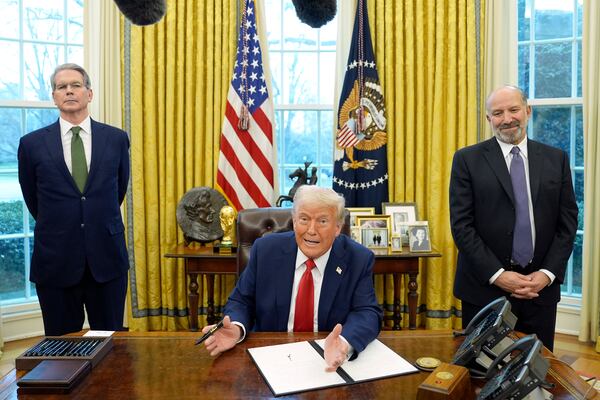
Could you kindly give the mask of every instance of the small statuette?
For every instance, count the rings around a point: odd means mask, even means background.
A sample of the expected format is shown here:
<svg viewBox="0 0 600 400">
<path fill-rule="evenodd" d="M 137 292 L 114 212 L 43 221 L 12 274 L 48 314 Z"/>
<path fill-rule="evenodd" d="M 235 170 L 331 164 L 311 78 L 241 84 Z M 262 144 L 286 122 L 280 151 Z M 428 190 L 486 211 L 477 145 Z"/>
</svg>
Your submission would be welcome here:
<svg viewBox="0 0 600 400">
<path fill-rule="evenodd" d="M 223 206 L 220 211 L 220 221 L 221 227 L 224 233 L 223 237 L 221 241 L 221 246 L 232 246 L 233 242 L 232 238 L 235 218 L 236 218 L 236 213 L 232 206 Z"/>
<path fill-rule="evenodd" d="M 245 131 L 249 129 L 249 119 L 250 121 L 248 108 L 245 104 L 241 107 L 238 124 L 238 129 L 243 130 Z"/>
</svg>

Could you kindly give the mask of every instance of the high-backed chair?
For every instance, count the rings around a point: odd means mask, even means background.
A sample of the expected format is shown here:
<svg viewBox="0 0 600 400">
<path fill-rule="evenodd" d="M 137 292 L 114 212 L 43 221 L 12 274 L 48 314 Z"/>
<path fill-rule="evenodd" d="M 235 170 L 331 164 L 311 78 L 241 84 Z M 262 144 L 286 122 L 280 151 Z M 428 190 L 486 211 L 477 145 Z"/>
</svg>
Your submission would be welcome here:
<svg viewBox="0 0 600 400">
<path fill-rule="evenodd" d="M 261 208 L 241 210 L 238 214 L 237 221 L 237 239 L 238 243 L 237 256 L 237 270 L 239 276 L 247 264 L 249 258 L 250 250 L 255 240 L 266 234 L 293 230 L 291 208 L 269 207 L 271 208 Z M 350 214 L 346 210 L 345 222 L 340 233 L 350 236 L 350 226 L 349 228 Z"/>
</svg>

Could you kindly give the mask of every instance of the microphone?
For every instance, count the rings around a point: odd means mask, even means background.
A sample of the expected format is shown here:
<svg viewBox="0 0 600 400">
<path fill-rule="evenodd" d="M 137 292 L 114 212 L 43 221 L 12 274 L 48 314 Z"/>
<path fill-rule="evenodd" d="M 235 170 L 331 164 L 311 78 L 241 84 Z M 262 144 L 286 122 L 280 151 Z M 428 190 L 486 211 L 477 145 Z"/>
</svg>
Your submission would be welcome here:
<svg viewBox="0 0 600 400">
<path fill-rule="evenodd" d="M 120 11 L 132 24 L 144 26 L 154 24 L 160 21 L 166 12 L 166 0 L 114 0 Z"/>
<path fill-rule="evenodd" d="M 313 28 L 319 28 L 324 25 L 335 17 L 337 11 L 336 8 L 336 0 L 292 0 L 296 10 L 296 13 L 301 22 L 305 23 Z"/>
</svg>

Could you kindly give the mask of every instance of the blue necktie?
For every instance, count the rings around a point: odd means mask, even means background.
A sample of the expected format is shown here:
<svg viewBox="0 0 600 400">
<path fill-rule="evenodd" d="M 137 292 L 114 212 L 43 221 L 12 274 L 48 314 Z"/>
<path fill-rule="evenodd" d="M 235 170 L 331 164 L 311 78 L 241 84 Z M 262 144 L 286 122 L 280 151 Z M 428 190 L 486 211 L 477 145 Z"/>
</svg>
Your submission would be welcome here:
<svg viewBox="0 0 600 400">
<path fill-rule="evenodd" d="M 523 159 L 520 155 L 520 148 L 515 146 L 511 149 L 512 159 L 510 166 L 510 173 L 515 203 L 515 210 L 516 214 L 513 241 L 512 261 L 524 267 L 528 265 L 533 257 L 533 249 L 530 218 L 529 213 L 528 195 L 526 179 Z"/>
</svg>

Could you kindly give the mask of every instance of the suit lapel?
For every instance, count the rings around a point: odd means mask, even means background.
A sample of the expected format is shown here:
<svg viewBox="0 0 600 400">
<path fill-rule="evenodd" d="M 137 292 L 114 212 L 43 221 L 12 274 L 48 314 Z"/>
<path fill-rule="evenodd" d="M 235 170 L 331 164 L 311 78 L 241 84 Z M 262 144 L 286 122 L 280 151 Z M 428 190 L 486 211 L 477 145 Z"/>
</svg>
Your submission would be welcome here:
<svg viewBox="0 0 600 400">
<path fill-rule="evenodd" d="M 333 244 L 331 253 L 325 269 L 321 288 L 318 311 L 318 320 L 319 330 L 326 326 L 328 317 L 338 290 L 343 279 L 347 268 L 347 263 L 344 259 L 345 254 L 345 250 L 340 239 L 337 237 Z"/>
<path fill-rule="evenodd" d="M 543 159 L 541 149 L 537 144 L 537 143 L 531 140 L 528 140 L 528 157 L 529 173 L 531 196 L 532 203 L 535 207 L 537 197 L 539 192 L 539 188 L 541 179 L 541 174 L 543 170 Z"/>
<path fill-rule="evenodd" d="M 291 301 L 291 294 L 293 286 L 297 248 L 295 238 L 293 233 L 287 238 L 287 242 L 282 247 L 280 251 L 274 252 L 271 263 L 274 267 L 273 272 L 272 282 L 279 282 L 276 286 L 277 325 L 278 330 L 283 331 L 287 331 L 287 325 L 289 316 Z"/>
<path fill-rule="evenodd" d="M 106 148 L 107 140 L 107 135 L 104 126 L 91 119 L 91 128 L 92 132 L 91 136 L 92 140 L 92 153 L 89 172 L 88 177 L 86 183 L 85 189 L 87 189 L 93 180 L 95 175 L 96 175 L 100 165 Z"/>
<path fill-rule="evenodd" d="M 512 185 L 505 159 L 503 158 L 501 149 L 495 138 L 490 138 L 485 144 L 484 150 L 484 155 L 494 173 L 501 184 L 501 185 L 513 204 L 514 204 L 514 199 Z"/>
<path fill-rule="evenodd" d="M 65 163 L 64 154 L 61 137 L 60 126 L 58 120 L 54 123 L 46 128 L 47 132 L 43 137 L 50 156 L 56 165 L 57 169 L 62 173 L 66 181 L 70 183 L 74 190 L 79 191 L 74 180 Z"/>
</svg>

